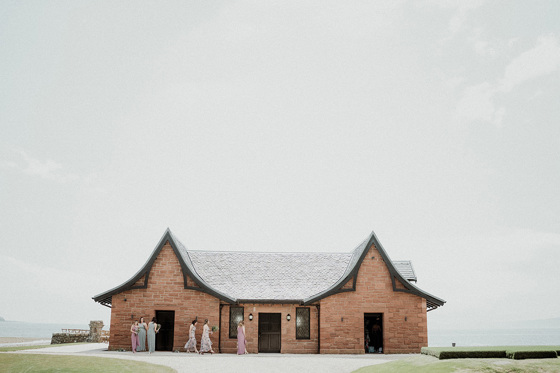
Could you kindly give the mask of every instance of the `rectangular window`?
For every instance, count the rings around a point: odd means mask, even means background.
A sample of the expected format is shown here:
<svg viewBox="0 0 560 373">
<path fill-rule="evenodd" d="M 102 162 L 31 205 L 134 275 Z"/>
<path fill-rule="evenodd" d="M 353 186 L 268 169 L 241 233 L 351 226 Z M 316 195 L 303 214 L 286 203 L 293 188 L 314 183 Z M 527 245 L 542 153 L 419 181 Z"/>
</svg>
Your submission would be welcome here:
<svg viewBox="0 0 560 373">
<path fill-rule="evenodd" d="M 296 339 L 310 339 L 310 308 L 306 307 L 296 307 Z"/>
<path fill-rule="evenodd" d="M 229 338 L 237 338 L 237 331 L 238 323 L 243 320 L 244 320 L 244 307 L 231 306 L 230 308 L 229 327 Z"/>
</svg>

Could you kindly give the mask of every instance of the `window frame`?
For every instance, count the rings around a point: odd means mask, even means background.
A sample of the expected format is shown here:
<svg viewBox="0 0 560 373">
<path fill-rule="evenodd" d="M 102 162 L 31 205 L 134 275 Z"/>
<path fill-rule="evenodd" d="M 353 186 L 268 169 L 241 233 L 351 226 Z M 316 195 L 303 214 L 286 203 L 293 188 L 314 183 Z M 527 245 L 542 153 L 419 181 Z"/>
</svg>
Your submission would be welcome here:
<svg viewBox="0 0 560 373">
<path fill-rule="evenodd" d="M 244 320 L 244 307 L 242 306 L 230 306 L 229 315 L 229 338 L 233 339 L 238 337 L 237 336 L 237 325 L 239 321 Z M 241 309 L 241 320 L 237 321 L 233 320 L 233 312 L 234 310 L 238 310 Z M 234 325 L 233 329 L 232 325 Z"/>
<path fill-rule="evenodd" d="M 310 307 L 296 307 L 296 328 L 295 332 L 296 340 L 307 340 L 311 339 L 310 326 L 311 322 Z M 298 336 L 299 335 L 298 330 L 304 326 L 298 325 L 299 318 L 301 317 L 306 317 L 307 319 L 307 335 L 306 337 L 302 337 Z M 302 315 L 301 316 L 300 312 L 306 310 L 306 314 Z"/>
</svg>

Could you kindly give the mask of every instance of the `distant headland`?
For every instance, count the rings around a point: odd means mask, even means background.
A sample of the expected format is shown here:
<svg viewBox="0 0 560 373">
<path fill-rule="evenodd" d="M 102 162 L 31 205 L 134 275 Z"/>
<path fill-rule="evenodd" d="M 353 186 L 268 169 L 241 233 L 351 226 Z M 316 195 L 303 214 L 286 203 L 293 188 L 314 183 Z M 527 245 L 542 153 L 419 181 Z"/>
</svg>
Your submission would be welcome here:
<svg viewBox="0 0 560 373">
<path fill-rule="evenodd" d="M 5 321 L 5 319 L 4 318 L 0 316 L 0 322 Z"/>
</svg>

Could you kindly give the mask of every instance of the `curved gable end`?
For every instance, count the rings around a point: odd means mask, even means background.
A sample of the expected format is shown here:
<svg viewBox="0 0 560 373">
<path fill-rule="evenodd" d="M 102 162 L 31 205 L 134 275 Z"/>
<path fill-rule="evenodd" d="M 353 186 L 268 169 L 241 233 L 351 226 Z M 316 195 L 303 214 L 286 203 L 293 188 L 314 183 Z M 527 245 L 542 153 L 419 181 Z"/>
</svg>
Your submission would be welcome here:
<svg viewBox="0 0 560 373">
<path fill-rule="evenodd" d="M 400 292 L 410 293 L 426 299 L 428 311 L 432 310 L 444 305 L 445 301 L 426 292 L 414 285 L 398 271 L 373 231 L 366 240 L 355 249 L 351 260 L 344 275 L 333 285 L 324 291 L 304 300 L 304 304 L 310 304 L 337 293 L 347 291 L 354 291 L 358 272 L 364 259 L 372 245 L 377 249 L 387 267 L 391 276 L 393 291 Z M 345 285 L 353 278 L 353 288 L 347 288 Z M 403 286 L 398 286 L 399 282 Z M 413 280 L 415 281 L 415 275 Z"/>
<path fill-rule="evenodd" d="M 393 287 L 393 290 L 413 294 L 426 299 L 427 303 L 427 310 L 429 311 L 444 305 L 446 301 L 440 298 L 434 296 L 426 292 L 414 285 L 398 271 L 383 247 L 377 238 L 374 232 L 372 231 L 373 243 L 382 257 L 387 266 L 390 273 Z M 397 286 L 397 280 L 404 286 L 404 289 Z"/>
<path fill-rule="evenodd" d="M 426 299 L 428 311 L 443 305 L 445 301 L 426 292 L 411 283 L 416 277 L 410 262 L 396 262 L 399 268 L 391 260 L 373 231 L 367 238 L 350 253 L 341 254 L 325 253 L 252 253 L 190 252 L 168 228 L 165 232 L 145 264 L 135 275 L 121 285 L 93 297 L 93 300 L 108 307 L 112 307 L 112 296 L 128 290 L 137 289 L 146 289 L 150 280 L 150 273 L 156 259 L 166 244 L 171 247 L 181 267 L 185 289 L 197 290 L 211 295 L 227 303 L 291 303 L 309 305 L 336 293 L 355 291 L 359 269 L 367 254 L 372 246 L 376 248 L 390 273 L 393 291 L 410 293 Z M 253 263 L 247 268 L 243 269 L 241 263 Z"/>
<path fill-rule="evenodd" d="M 356 290 L 355 289 L 357 275 L 360 265 L 372 244 L 372 234 L 357 247 L 352 251 L 352 256 L 342 277 L 328 288 L 323 291 L 304 300 L 303 304 L 308 305 L 328 296 L 339 292 Z M 352 279 L 352 288 L 346 288 L 345 285 Z"/>
<path fill-rule="evenodd" d="M 185 247 L 172 233 L 168 227 L 164 234 L 155 248 L 147 262 L 144 265 L 131 279 L 116 287 L 93 297 L 94 301 L 111 308 L 112 300 L 112 296 L 131 289 L 144 289 L 148 286 L 150 271 L 156 259 L 166 243 L 169 243 L 180 263 L 183 274 L 184 288 L 202 291 L 229 303 L 235 303 L 234 299 L 214 289 L 203 280 L 196 272 Z M 189 277 L 199 286 L 190 286 L 187 282 L 187 277 Z"/>
</svg>

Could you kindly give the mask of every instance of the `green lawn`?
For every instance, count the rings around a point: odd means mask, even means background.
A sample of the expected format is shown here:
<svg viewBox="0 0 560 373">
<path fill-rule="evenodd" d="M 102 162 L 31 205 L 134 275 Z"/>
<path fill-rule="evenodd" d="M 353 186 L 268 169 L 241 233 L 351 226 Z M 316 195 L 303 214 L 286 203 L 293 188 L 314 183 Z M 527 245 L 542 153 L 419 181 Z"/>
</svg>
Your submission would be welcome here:
<svg viewBox="0 0 560 373">
<path fill-rule="evenodd" d="M 476 372 L 493 373 L 526 373 L 560 373 L 560 359 L 531 359 L 523 360 L 501 359 L 465 359 L 439 360 L 435 357 L 423 355 L 417 355 L 401 360 L 362 368 L 352 373 L 390 373 L 394 372 L 405 373 L 442 373 L 453 372 L 472 373 Z"/>
<path fill-rule="evenodd" d="M 0 371 L 4 373 L 35 372 L 73 372 L 78 373 L 101 372 L 115 373 L 124 372 L 143 373 L 156 372 L 169 373 L 176 372 L 174 369 L 159 365 L 151 364 L 128 360 L 96 357 L 29 354 L 13 354 L 4 353 L 0 355 Z"/>
<path fill-rule="evenodd" d="M 16 351 L 34 349 L 38 349 L 54 347 L 58 347 L 70 345 L 68 344 L 57 344 L 53 345 L 47 344 L 49 345 L 36 345 L 20 346 L 4 347 L 0 347 L 0 352 Z M 85 342 L 83 343 L 71 343 L 71 345 L 83 344 L 87 344 Z"/>
</svg>

